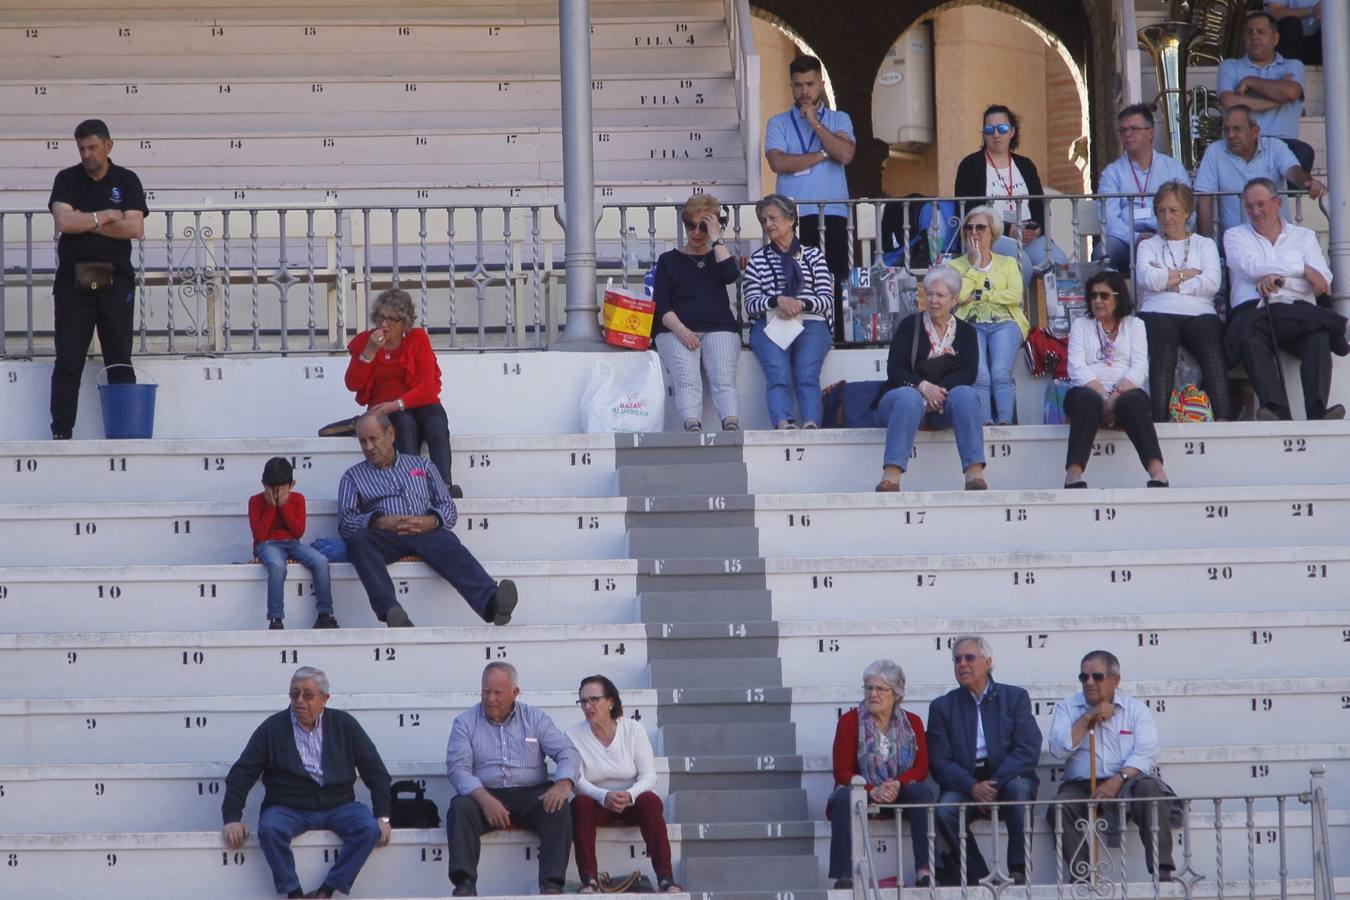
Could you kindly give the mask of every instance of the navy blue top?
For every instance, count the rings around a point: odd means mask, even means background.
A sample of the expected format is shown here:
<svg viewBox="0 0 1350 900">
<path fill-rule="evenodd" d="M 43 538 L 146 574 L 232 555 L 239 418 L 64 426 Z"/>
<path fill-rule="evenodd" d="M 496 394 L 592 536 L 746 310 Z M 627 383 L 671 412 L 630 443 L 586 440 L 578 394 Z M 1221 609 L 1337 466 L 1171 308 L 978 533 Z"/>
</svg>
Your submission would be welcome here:
<svg viewBox="0 0 1350 900">
<path fill-rule="evenodd" d="M 1036 769 L 1042 745 L 1042 735 L 1032 712 L 1028 692 L 1023 688 L 994 682 L 991 676 L 989 693 L 978 708 L 986 743 L 988 765 L 993 772 L 992 779 L 1001 785 L 1017 777 L 1027 777 L 1039 784 Z M 930 771 L 942 789 L 969 793 L 975 781 L 976 709 L 974 698 L 966 688 L 959 687 L 930 702 L 927 730 Z"/>
<path fill-rule="evenodd" d="M 739 269 L 734 255 L 716 263 L 713 251 L 701 256 L 690 256 L 677 248 L 661 255 L 657 261 L 652 294 L 656 305 L 652 336 L 668 331 L 661 321 L 665 313 L 674 311 L 684 326 L 697 333 L 714 332 L 737 332 L 740 328 L 732 313 L 726 286 L 735 283 L 739 275 Z"/>
</svg>

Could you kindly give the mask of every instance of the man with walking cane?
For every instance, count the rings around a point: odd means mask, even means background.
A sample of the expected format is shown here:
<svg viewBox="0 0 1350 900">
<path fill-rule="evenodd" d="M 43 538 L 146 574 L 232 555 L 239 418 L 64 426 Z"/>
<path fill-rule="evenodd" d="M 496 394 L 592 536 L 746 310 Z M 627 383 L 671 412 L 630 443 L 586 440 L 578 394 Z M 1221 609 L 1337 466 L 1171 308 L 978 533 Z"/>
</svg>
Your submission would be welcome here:
<svg viewBox="0 0 1350 900">
<path fill-rule="evenodd" d="M 1331 376 L 1331 352 L 1343 356 L 1350 352 L 1346 339 L 1346 318 L 1317 304 L 1316 297 L 1329 292 L 1332 274 L 1314 232 L 1285 221 L 1280 214 L 1282 200 L 1272 180 L 1257 177 L 1246 184 L 1241 198 L 1251 223 L 1228 229 L 1223 237 L 1229 274 L 1231 311 L 1223 344 L 1229 364 L 1243 363 L 1259 401 L 1257 420 L 1287 420 L 1292 418 L 1279 351 L 1286 350 L 1299 358 L 1306 419 L 1344 419 L 1345 407 L 1340 404 L 1328 407 Z"/>
<path fill-rule="evenodd" d="M 1119 803 L 1086 803 L 1081 801 L 1154 800 L 1175 796 L 1169 787 L 1152 773 L 1160 749 L 1153 713 L 1143 702 L 1119 690 L 1120 668 L 1116 655 L 1104 650 L 1094 650 L 1082 658 L 1078 678 L 1083 690 L 1058 702 L 1053 714 L 1048 747 L 1051 757 L 1064 762 L 1064 776 L 1056 798 L 1060 804 L 1049 808 L 1048 818 L 1053 831 L 1059 814 L 1062 818 L 1062 854 L 1074 882 L 1093 881 L 1110 875 L 1100 861 L 1099 830 L 1108 847 L 1120 847 Z M 1173 869 L 1169 804 L 1154 802 L 1129 802 L 1126 815 L 1139 828 L 1148 870 L 1160 881 L 1171 881 Z M 1106 819 L 1105 830 L 1096 825 L 1098 817 Z"/>
</svg>

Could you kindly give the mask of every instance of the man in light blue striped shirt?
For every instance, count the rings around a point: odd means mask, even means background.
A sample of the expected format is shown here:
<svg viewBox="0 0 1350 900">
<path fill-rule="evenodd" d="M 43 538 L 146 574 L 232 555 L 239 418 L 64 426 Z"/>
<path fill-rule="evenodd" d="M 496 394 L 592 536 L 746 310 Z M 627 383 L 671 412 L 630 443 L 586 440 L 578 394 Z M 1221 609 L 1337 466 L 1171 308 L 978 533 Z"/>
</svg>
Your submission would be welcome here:
<svg viewBox="0 0 1350 900">
<path fill-rule="evenodd" d="M 435 468 L 424 456 L 398 453 L 395 449 L 395 430 L 386 414 L 369 412 L 357 421 L 356 434 L 366 460 L 345 471 L 338 488 L 339 534 L 345 539 L 348 556 L 367 592 L 369 602 L 378 619 L 391 627 L 411 627 L 413 623 L 396 599 L 387 564 L 407 555 L 417 555 L 457 591 L 483 620 L 501 626 L 509 623 L 517 601 L 516 585 L 509 578 L 496 583 L 452 532 L 458 512 Z"/>
<path fill-rule="evenodd" d="M 449 877 L 454 885 L 453 897 L 476 896 L 477 869 L 482 834 L 517 824 L 536 832 L 540 837 L 539 883 L 542 894 L 562 894 L 571 843 L 571 820 L 569 800 L 579 770 L 580 754 L 547 714 L 519 702 L 518 676 L 515 667 L 506 662 L 491 662 L 483 669 L 481 703 L 455 718 L 447 747 L 447 774 L 456 793 L 447 812 Z M 556 762 L 554 781 L 549 781 L 545 756 Z"/>
</svg>

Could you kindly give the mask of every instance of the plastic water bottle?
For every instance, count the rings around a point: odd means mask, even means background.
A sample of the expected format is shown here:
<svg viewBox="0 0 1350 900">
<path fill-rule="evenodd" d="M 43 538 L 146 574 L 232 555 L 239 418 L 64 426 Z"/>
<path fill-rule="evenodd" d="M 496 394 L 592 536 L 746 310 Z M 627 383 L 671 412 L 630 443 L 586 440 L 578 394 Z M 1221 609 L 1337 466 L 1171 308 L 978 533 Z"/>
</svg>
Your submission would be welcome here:
<svg viewBox="0 0 1350 900">
<path fill-rule="evenodd" d="M 637 277 L 641 270 L 637 246 L 638 242 L 636 226 L 630 226 L 627 231 L 623 261 L 626 284 L 630 276 Z"/>
</svg>

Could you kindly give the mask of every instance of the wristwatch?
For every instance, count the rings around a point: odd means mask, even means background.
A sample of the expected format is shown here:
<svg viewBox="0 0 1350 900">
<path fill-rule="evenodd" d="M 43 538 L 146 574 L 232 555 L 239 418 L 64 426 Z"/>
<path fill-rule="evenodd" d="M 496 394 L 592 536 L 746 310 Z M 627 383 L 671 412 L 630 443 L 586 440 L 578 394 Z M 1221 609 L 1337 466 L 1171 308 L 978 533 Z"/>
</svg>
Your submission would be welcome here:
<svg viewBox="0 0 1350 900">
<path fill-rule="evenodd" d="M 822 162 L 830 159 L 829 153 L 826 149 L 822 148 L 819 152 L 820 152 Z"/>
<path fill-rule="evenodd" d="M 378 822 L 386 825 L 390 824 L 390 817 L 379 817 Z"/>
<path fill-rule="evenodd" d="M 719 238 L 711 243 L 709 246 L 713 248 L 720 246 L 725 246 L 724 241 Z"/>
</svg>

